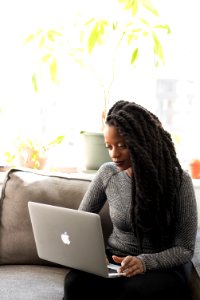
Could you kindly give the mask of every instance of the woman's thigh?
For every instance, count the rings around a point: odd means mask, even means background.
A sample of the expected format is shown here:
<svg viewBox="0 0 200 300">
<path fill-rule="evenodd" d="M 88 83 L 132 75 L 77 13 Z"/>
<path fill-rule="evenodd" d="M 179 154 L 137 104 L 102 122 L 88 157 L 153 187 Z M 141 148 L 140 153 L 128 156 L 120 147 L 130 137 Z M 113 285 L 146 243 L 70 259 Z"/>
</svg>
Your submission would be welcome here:
<svg viewBox="0 0 200 300">
<path fill-rule="evenodd" d="M 115 286 L 114 282 L 114 278 L 105 278 L 84 272 L 76 270 L 73 270 L 69 272 L 65 278 L 64 289 L 64 299 L 69 300 L 76 300 L 84 298 L 84 299 L 91 300 L 101 300 L 108 297 L 112 300 L 116 299 L 116 294 L 114 289 L 111 299 L 109 296 L 112 289 L 111 286 Z"/>
<path fill-rule="evenodd" d="M 157 271 L 153 271 L 147 272 L 143 275 L 139 275 L 129 278 L 122 278 L 120 286 L 120 290 L 118 292 L 118 297 L 115 299 L 120 300 L 124 299 L 128 300 L 130 299 L 139 300 L 168 300 L 174 298 L 177 300 L 190 300 L 188 287 L 183 273 L 175 270 L 171 271 Z"/>
<path fill-rule="evenodd" d="M 168 300 L 174 296 L 177 300 L 189 300 L 186 282 L 181 270 L 160 271 L 151 271 L 147 272 L 143 275 L 139 275 L 129 278 L 125 277 L 113 278 L 105 278 L 79 271 L 73 270 L 66 276 L 65 283 L 65 299 L 70 300 L 76 300 L 83 296 L 88 299 L 103 299 L 107 296 L 112 300 L 127 300 L 131 299 L 138 300 Z"/>
</svg>

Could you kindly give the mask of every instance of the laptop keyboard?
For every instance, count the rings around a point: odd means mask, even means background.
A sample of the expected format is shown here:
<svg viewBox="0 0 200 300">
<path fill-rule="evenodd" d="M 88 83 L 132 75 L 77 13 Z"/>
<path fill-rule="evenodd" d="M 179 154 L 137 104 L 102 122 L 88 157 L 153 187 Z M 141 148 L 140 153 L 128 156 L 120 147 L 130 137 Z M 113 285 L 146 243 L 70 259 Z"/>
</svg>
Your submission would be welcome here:
<svg viewBox="0 0 200 300">
<path fill-rule="evenodd" d="M 111 273 L 117 273 L 117 270 L 113 269 L 108 267 L 108 272 Z"/>
</svg>

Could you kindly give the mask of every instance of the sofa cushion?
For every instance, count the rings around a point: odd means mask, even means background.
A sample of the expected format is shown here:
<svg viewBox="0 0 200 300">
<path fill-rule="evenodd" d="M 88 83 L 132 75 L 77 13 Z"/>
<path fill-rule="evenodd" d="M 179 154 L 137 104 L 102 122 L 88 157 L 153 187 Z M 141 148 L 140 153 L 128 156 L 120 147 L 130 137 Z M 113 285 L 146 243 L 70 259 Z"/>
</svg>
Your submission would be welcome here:
<svg viewBox="0 0 200 300">
<path fill-rule="evenodd" d="M 43 260 L 38 257 L 34 239 L 27 205 L 28 201 L 47 203 L 48 204 L 77 209 L 82 198 L 87 189 L 90 182 L 90 179 L 73 178 L 63 174 L 46 173 L 42 171 L 37 171 L 30 169 L 11 169 L 7 174 L 2 190 L 0 212 L 0 264 L 51 264 Z"/>
<path fill-rule="evenodd" d="M 62 300 L 64 292 L 64 279 L 66 275 L 70 270 L 66 268 L 59 268 L 47 266 L 25 265 L 20 265 L 16 266 L 12 265 L 8 265 L 6 266 L 0 266 L 0 299 L 5 300 L 44 300 Z"/>
<path fill-rule="evenodd" d="M 200 228 L 198 228 L 196 239 L 195 248 L 194 255 L 192 260 L 198 274 L 200 277 Z"/>
</svg>

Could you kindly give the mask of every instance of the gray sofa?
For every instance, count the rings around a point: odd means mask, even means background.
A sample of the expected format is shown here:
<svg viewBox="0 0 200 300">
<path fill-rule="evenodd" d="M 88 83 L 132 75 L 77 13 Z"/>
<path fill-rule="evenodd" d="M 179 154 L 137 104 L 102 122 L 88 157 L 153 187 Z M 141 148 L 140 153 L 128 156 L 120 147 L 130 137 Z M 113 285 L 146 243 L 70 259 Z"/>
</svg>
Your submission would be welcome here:
<svg viewBox="0 0 200 300">
<path fill-rule="evenodd" d="M 33 236 L 27 205 L 28 201 L 33 201 L 77 209 L 80 202 L 90 183 L 91 178 L 79 175 L 73 177 L 69 175 L 56 173 L 46 173 L 42 171 L 35 171 L 31 169 L 17 169 L 13 168 L 8 171 L 4 180 L 1 194 L 0 221 L 0 299 L 3 300 L 62 300 L 64 277 L 69 272 L 68 268 L 62 267 L 43 260 L 38 257 Z M 187 265 L 186 270 L 191 289 L 193 300 L 200 300 L 200 281 L 198 273 L 198 269 L 200 258 L 198 239 L 194 259 L 194 266 L 191 268 Z M 101 217 L 105 241 L 111 229 L 111 223 L 107 212 L 108 208 L 106 204 L 100 213 Z"/>
</svg>

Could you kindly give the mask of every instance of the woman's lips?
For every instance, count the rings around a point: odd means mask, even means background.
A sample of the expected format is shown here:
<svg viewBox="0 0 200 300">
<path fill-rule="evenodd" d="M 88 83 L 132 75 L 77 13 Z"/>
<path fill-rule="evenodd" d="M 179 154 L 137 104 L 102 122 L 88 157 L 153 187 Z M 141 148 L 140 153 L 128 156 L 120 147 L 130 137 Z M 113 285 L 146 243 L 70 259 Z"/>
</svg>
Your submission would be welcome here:
<svg viewBox="0 0 200 300">
<path fill-rule="evenodd" d="M 122 167 L 124 165 L 124 161 L 117 161 L 113 162 L 115 163 L 117 167 Z"/>
</svg>

